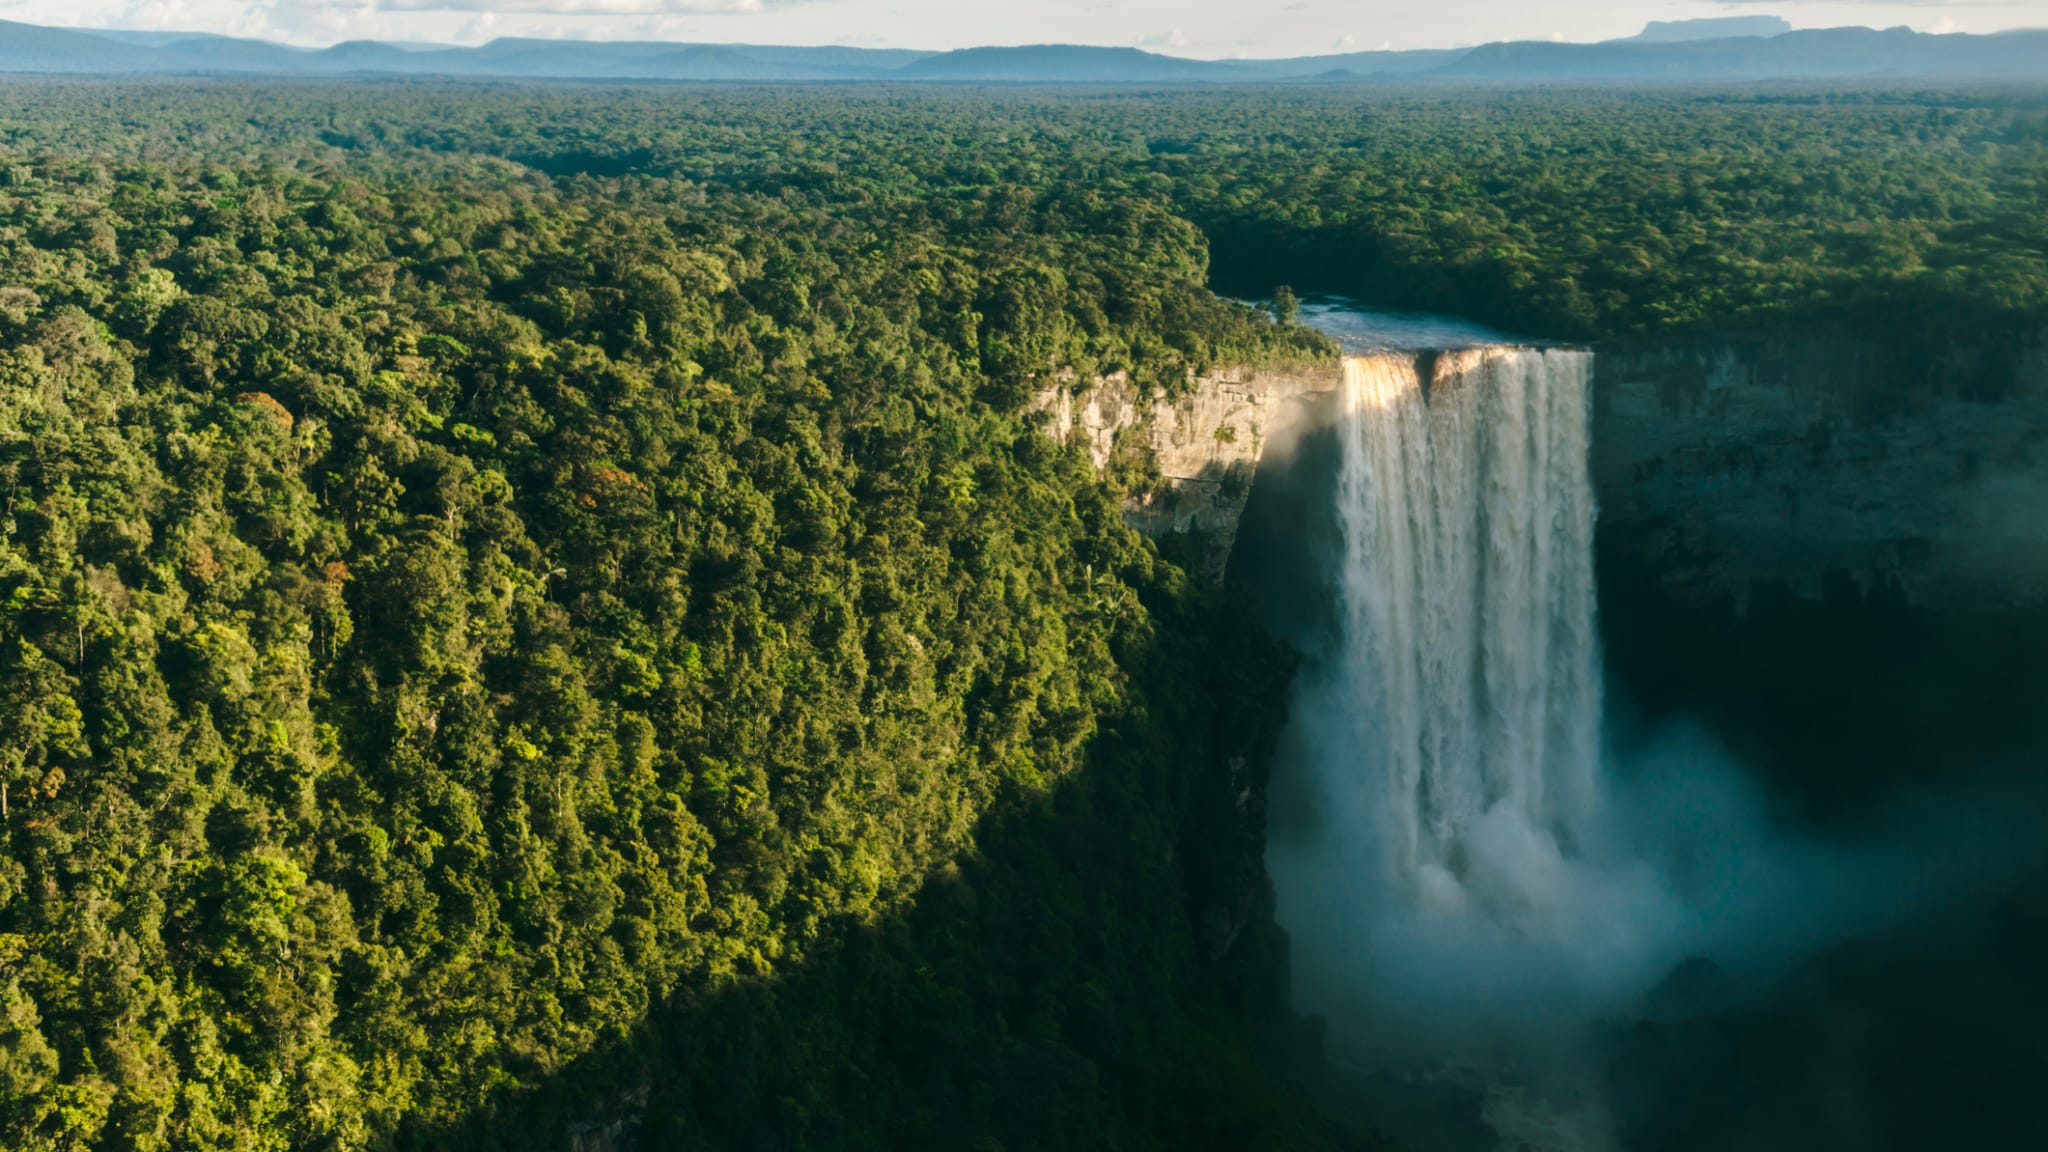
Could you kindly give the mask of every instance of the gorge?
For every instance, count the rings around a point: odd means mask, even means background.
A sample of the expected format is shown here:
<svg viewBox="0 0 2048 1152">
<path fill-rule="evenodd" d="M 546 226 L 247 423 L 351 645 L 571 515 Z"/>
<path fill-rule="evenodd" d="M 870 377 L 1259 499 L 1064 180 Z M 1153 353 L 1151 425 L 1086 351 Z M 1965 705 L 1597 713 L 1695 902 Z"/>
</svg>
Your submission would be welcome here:
<svg viewBox="0 0 2048 1152">
<path fill-rule="evenodd" d="M 1900 1076 L 1915 1077 L 1958 979 L 2006 990 L 2042 940 L 2032 797 L 2015 781 L 2043 747 L 2038 721 L 2044 526 L 2022 499 L 2043 469 L 2044 386 L 2037 341 L 1952 349 L 1937 364 L 1902 365 L 1873 340 L 1762 338 L 1582 350 L 1534 348 L 1464 324 L 1374 316 L 1328 304 L 1306 316 L 1347 344 L 1341 371 L 1223 372 L 1149 412 L 1112 384 L 1072 414 L 1108 462 L 1123 428 L 1150 439 L 1165 486 L 1126 511 L 1146 531 L 1206 537 L 1215 571 L 1254 589 L 1269 626 L 1303 658 L 1271 785 L 1267 853 L 1300 1007 L 1323 1018 L 1338 1076 L 1398 1138 L 1426 1147 L 1704 1147 L 1743 1128 L 1701 1090 L 1770 1094 L 1792 1067 L 1842 1082 L 1834 1107 L 1888 1117 L 1917 1139 L 1961 1098 L 1953 1092 L 1902 1093 Z M 1768 1105 L 1775 1148 L 1833 1131 L 1810 1098 L 1787 1092 Z M 1879 1037 L 1880 1056 L 1846 1058 L 1813 1037 L 1854 1018 Z M 2004 1102 L 1971 1121 L 1992 1138 L 2021 1122 Z M 2000 1051 L 2020 1026 L 1978 1024 L 1966 1042 Z M 1926 962 L 1927 933 L 1947 936 L 1948 959 Z"/>
<path fill-rule="evenodd" d="M 1592 347 L 1589 470 L 1600 515 L 1595 542 L 1608 670 L 1633 715 L 1692 717 L 1765 771 L 1806 816 L 1854 818 L 1874 790 L 1902 782 L 1938 780 L 2040 754 L 2042 737 L 2031 716 L 2048 683 L 2030 655 L 2048 641 L 2048 524 L 2030 499 L 2048 480 L 2048 332 L 2023 330 L 1951 337 L 1937 344 L 1819 331 L 1609 341 Z M 1340 374 L 1331 368 L 1219 367 L 1174 401 L 1144 399 L 1117 377 L 1075 395 L 1070 382 L 1037 397 L 1056 429 L 1079 428 L 1099 468 L 1108 465 L 1120 432 L 1132 428 L 1159 463 L 1162 486 L 1130 503 L 1126 517 L 1149 534 L 1198 536 L 1217 579 L 1228 565 L 1271 566 L 1233 546 L 1244 518 L 1295 518 L 1299 511 L 1257 493 L 1288 486 L 1296 445 L 1335 421 Z M 1469 346 L 1508 337 L 1443 318 L 1387 317 L 1336 299 L 1308 306 L 1303 317 L 1359 351 L 1404 343 L 1413 348 Z"/>
</svg>

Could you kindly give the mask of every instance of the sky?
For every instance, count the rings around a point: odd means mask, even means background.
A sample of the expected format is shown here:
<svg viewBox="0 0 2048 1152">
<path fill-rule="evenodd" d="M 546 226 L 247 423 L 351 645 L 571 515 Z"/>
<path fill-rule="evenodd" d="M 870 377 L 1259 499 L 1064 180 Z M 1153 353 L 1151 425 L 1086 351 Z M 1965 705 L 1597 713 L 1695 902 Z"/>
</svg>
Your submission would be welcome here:
<svg viewBox="0 0 2048 1152">
<path fill-rule="evenodd" d="M 1142 47 L 1176 55 L 1206 58 L 1291 56 L 1385 48 L 1452 47 L 1505 39 L 1597 40 L 1632 35 L 1647 21 L 1747 14 L 1779 14 L 1797 27 L 1907 25 L 1923 31 L 1987 32 L 2016 27 L 2048 27 L 2048 0 L 1438 0 L 1420 5 L 1413 0 L 0 0 L 0 19 L 79 27 L 210 31 L 310 45 L 364 38 L 472 44 L 507 35 L 578 39 L 643 39 L 732 43 L 824 44 L 941 49 L 987 44 L 1080 43 Z"/>
</svg>

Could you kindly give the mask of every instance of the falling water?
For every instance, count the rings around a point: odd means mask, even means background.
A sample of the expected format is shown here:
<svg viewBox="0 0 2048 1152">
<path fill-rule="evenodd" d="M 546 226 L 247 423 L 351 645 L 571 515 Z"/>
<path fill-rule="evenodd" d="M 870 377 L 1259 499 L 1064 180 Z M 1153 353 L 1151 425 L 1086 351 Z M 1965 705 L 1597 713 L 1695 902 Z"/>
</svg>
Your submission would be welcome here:
<svg viewBox="0 0 2048 1152">
<path fill-rule="evenodd" d="M 1585 352 L 1492 347 L 1442 353 L 1430 363 L 1405 354 L 1370 354 L 1345 361 L 1338 512 L 1342 533 L 1342 643 L 1337 670 L 1353 702 L 1358 771 L 1381 783 L 1351 793 L 1379 810 L 1388 878 L 1430 910 L 1479 912 L 1505 925 L 1544 918 L 1553 871 L 1580 852 L 1597 813 L 1600 710 L 1592 557 L 1594 504 L 1587 464 L 1589 355 Z"/>
</svg>

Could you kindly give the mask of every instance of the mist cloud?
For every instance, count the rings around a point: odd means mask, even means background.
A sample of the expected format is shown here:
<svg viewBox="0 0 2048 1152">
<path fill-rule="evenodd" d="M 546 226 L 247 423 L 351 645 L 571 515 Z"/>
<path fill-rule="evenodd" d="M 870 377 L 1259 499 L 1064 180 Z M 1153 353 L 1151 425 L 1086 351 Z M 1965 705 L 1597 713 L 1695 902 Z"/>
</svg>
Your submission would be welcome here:
<svg viewBox="0 0 2048 1152">
<path fill-rule="evenodd" d="M 1653 1017 L 1662 1020 L 1748 1010 L 1843 954 L 1845 945 L 1910 937 L 1932 924 L 1983 915 L 2048 856 L 2048 785 L 1988 764 L 1942 789 L 1899 789 L 1832 825 L 1814 825 L 1697 724 L 1671 723 L 1645 733 L 1615 724 L 1598 752 L 1597 795 L 1584 817 L 1560 820 L 1504 784 L 1473 812 L 1448 853 L 1408 853 L 1417 826 L 1415 804 L 1390 764 L 1420 729 L 1388 728 L 1379 713 L 1409 700 L 1394 669 L 1346 635 L 1359 605 L 1409 602 L 1404 585 L 1356 564 L 1344 546 L 1364 530 L 1337 509 L 1367 490 L 1346 487 L 1341 433 L 1297 431 L 1269 442 L 1259 498 L 1301 508 L 1275 517 L 1287 530 L 1265 537 L 1253 522 L 1238 547 L 1270 553 L 1246 574 L 1275 608 L 1268 623 L 1304 653 L 1271 785 L 1268 863 L 1291 953 L 1296 1006 L 1323 1018 L 1339 1065 L 1423 1078 L 1457 1067 L 1578 1076 L 1573 1091 L 1597 1093 L 1607 1025 Z M 2039 488 L 2038 472 L 1987 475 L 2001 532 L 1972 520 L 1972 531 L 2032 558 L 2048 531 L 2018 493 Z M 1465 796 L 1445 777 L 1443 797 Z M 1446 805 L 1432 793 L 1423 816 Z"/>
<path fill-rule="evenodd" d="M 1296 806 L 1324 813 L 1312 826 L 1276 829 L 1268 856 L 1295 959 L 1301 1006 L 1329 1017 L 1334 1040 L 1353 1057 L 1385 1063 L 1476 1060 L 1503 1051 L 1548 1060 L 1598 1019 L 1635 1013 L 1658 984 L 1688 960 L 1709 960 L 1743 986 L 1760 988 L 1840 942 L 1893 929 L 1987 890 L 2039 863 L 2039 797 L 1990 792 L 1903 795 L 1855 832 L 1822 835 L 1783 818 L 1737 762 L 1696 727 L 1672 725 L 1619 766 L 1590 843 L 1567 852 L 1547 833 L 1497 809 L 1478 823 L 1463 877 L 1404 888 L 1381 870 L 1377 824 L 1344 800 L 1341 781 L 1362 771 L 1349 734 L 1316 718 L 1344 705 L 1335 685 L 1310 681 L 1299 691 L 1287 748 Z"/>
</svg>

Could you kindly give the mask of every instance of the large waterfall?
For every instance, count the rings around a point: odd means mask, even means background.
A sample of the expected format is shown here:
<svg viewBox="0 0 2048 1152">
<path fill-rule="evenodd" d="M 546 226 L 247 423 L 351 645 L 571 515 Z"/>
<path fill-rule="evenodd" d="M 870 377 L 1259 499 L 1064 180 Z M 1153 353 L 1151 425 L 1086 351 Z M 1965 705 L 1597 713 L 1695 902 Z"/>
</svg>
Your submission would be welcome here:
<svg viewBox="0 0 2048 1152">
<path fill-rule="evenodd" d="M 1772 1084 L 1781 1042 L 1833 1077 L 1855 1065 L 1826 1027 L 1820 1049 L 1797 1049 L 1807 1021 L 1921 1019 L 1893 990 L 1849 1001 L 1809 975 L 1815 955 L 1863 955 L 1840 970 L 1877 974 L 1866 953 L 1835 953 L 1839 941 L 1926 957 L 1957 947 L 1954 929 L 2024 876 L 2042 876 L 2037 794 L 1922 795 L 1853 829 L 1803 834 L 1697 721 L 1631 712 L 1606 732 L 1595 597 L 1589 353 L 1500 342 L 1455 350 L 1358 353 L 1344 363 L 1342 392 L 1317 400 L 1269 450 L 1238 545 L 1276 629 L 1302 657 L 1273 769 L 1267 860 L 1287 944 L 1294 1003 L 1316 1015 L 1347 1095 L 1402 1147 L 1487 1147 L 1465 1131 L 1477 1117 L 1497 1147 L 1569 1152 L 1651 1147 L 1645 1132 L 1694 1133 L 1663 1118 L 1671 1102 L 1726 1098 L 1697 1086 L 1755 1064 Z M 1928 1037 L 1944 1035 L 1954 988 L 1927 988 Z M 1985 1003 L 2009 1001 L 2012 978 L 1998 976 Z M 1867 1093 L 1865 1108 L 1888 1107 L 1889 1089 Z M 1869 1130 L 1851 1126 L 1846 1146 L 1867 1146 Z M 1818 1129 L 1785 1131 L 1788 1148 Z"/>
<path fill-rule="evenodd" d="M 1495 347 L 1442 353 L 1431 361 L 1390 353 L 1350 358 L 1344 365 L 1337 511 L 1342 535 L 1341 646 L 1334 670 L 1353 701 L 1359 787 L 1346 799 L 1378 810 L 1357 814 L 1382 826 L 1381 866 L 1426 907 L 1440 912 L 1466 908 L 1507 923 L 1548 913 L 1542 905 L 1555 887 L 1543 873 L 1576 853 L 1596 814 L 1600 708 L 1592 557 L 1594 506 L 1587 464 L 1589 353 Z"/>
<path fill-rule="evenodd" d="M 1664 867 L 1641 848 L 1669 844 L 1686 853 L 1702 810 L 1736 811 L 1688 780 L 1671 804 L 1644 804 L 1635 780 L 1610 786 L 1602 765 L 1602 694 L 1593 561 L 1595 510 L 1589 463 L 1591 353 L 1499 343 L 1431 353 L 1377 352 L 1347 358 L 1334 412 L 1302 436 L 1276 477 L 1304 507 L 1293 540 L 1273 538 L 1320 607 L 1301 614 L 1294 636 L 1305 659 L 1277 762 L 1269 864 L 1290 941 L 1295 1000 L 1327 1021 L 1333 1054 L 1349 1068 L 1416 1076 L 1418 1099 L 1465 1092 L 1502 1146 L 1557 1152 L 1609 1152 L 1617 1146 L 1592 1066 L 1586 1025 L 1626 1010 L 1699 939 Z M 1445 1144 L 1426 1124 L 1408 1135 L 1411 1147 Z M 1401 1080 L 1358 1079 L 1366 1098 Z M 1719 867 L 1710 845 L 1693 860 Z"/>
</svg>

